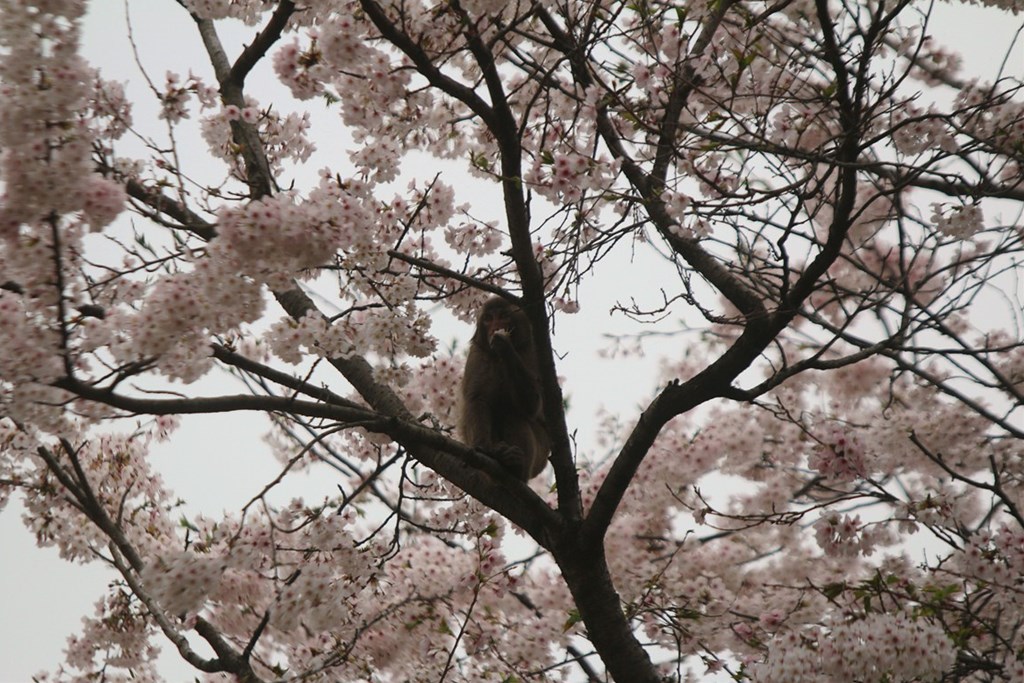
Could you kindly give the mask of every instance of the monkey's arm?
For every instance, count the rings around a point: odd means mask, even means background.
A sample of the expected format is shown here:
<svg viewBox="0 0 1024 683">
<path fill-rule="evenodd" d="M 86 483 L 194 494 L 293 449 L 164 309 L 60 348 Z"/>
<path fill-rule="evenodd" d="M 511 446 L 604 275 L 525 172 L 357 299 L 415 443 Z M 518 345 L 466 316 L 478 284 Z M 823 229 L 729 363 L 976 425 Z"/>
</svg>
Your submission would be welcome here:
<svg viewBox="0 0 1024 683">
<path fill-rule="evenodd" d="M 504 390 L 508 392 L 507 398 L 518 413 L 527 418 L 539 415 L 541 406 L 539 383 L 534 368 L 530 366 L 516 349 L 507 333 L 499 331 L 495 333 L 491 341 L 491 348 L 498 357 L 501 369 L 505 376 L 502 383 Z"/>
<path fill-rule="evenodd" d="M 473 346 L 466 361 L 462 390 L 461 411 L 459 422 L 459 430 L 463 440 L 474 447 L 489 448 L 494 444 L 493 423 L 491 409 L 496 383 L 500 380 L 495 371 L 494 365 L 486 355 L 486 350 Z"/>
</svg>

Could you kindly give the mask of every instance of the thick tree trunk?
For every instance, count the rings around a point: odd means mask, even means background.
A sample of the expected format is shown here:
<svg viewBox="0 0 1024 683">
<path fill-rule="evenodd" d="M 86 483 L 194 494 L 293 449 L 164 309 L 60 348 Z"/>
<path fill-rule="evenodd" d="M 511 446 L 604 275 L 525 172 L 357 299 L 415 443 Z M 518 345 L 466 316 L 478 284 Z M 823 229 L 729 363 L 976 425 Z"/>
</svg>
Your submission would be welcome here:
<svg viewBox="0 0 1024 683">
<path fill-rule="evenodd" d="M 617 683 L 663 683 L 648 655 L 635 636 L 622 609 L 620 598 L 612 582 L 602 547 L 583 549 L 579 543 L 562 544 L 555 556 L 587 631 L 588 637 L 600 656 L 607 671 Z"/>
</svg>

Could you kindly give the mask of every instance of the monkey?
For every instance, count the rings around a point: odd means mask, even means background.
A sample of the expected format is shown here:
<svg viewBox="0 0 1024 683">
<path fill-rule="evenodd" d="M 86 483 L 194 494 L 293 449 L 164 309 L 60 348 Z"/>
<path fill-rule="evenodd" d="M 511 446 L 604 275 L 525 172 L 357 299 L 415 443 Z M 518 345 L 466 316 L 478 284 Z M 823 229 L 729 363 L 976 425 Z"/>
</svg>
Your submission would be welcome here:
<svg viewBox="0 0 1024 683">
<path fill-rule="evenodd" d="M 500 297 L 494 296 L 487 300 L 479 313 L 475 331 L 471 340 L 461 387 L 461 412 L 458 425 L 461 438 L 468 444 L 490 454 L 507 470 L 524 482 L 539 474 L 546 466 L 550 450 L 550 440 L 544 423 L 538 375 L 539 371 L 528 318 L 520 308 Z"/>
</svg>

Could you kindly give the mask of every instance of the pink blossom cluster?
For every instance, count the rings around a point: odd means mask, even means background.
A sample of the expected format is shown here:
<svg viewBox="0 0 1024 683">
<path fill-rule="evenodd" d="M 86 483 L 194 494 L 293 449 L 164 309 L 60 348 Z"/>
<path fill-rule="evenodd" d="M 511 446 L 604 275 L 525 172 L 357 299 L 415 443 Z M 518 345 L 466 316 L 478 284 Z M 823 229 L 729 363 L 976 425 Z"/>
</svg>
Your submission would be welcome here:
<svg viewBox="0 0 1024 683">
<path fill-rule="evenodd" d="M 772 120 L 771 141 L 795 149 L 810 150 L 817 149 L 826 144 L 832 139 L 834 125 L 829 117 L 824 116 L 821 111 L 806 104 L 798 106 L 785 105 L 777 109 Z"/>
<path fill-rule="evenodd" d="M 1002 93 L 998 84 L 973 82 L 960 90 L 957 96 L 958 114 L 958 122 L 976 139 L 984 140 L 996 150 L 1013 154 L 1024 142 L 1024 107 L 1013 93 Z M 994 94 L 999 97 L 998 101 L 993 101 Z"/>
<path fill-rule="evenodd" d="M 279 630 L 288 632 L 300 628 L 309 629 L 316 632 L 329 632 L 340 619 L 346 617 L 350 605 L 362 588 L 359 582 L 350 576 L 339 575 L 337 568 L 329 559 L 334 559 L 326 555 L 317 563 L 308 563 L 295 578 L 281 589 L 271 610 L 273 625 Z"/>
<path fill-rule="evenodd" d="M 101 435 L 74 443 L 76 458 L 82 471 L 86 473 L 95 501 L 111 519 L 130 518 L 134 523 L 124 527 L 124 538 L 143 554 L 161 546 L 174 536 L 175 523 L 167 515 L 169 496 L 159 475 L 153 472 L 146 456 L 152 432 L 141 429 L 137 435 Z M 87 522 L 78 505 L 64 497 L 55 497 L 48 491 L 53 476 L 36 455 L 29 460 L 36 469 L 23 472 L 21 476 L 35 481 L 36 485 L 27 487 L 24 501 L 31 527 L 41 545 L 56 547 L 63 558 L 76 561 L 94 561 L 98 553 L 106 553 L 109 541 L 96 525 Z M 70 456 L 62 444 L 41 439 L 36 445 L 44 447 L 69 472 L 74 471 Z M 11 433 L 11 429 L 0 429 L 0 433 Z M 32 441 L 23 439 L 21 443 L 26 446 Z M 71 430 L 65 425 L 64 432 L 70 434 Z"/>
<path fill-rule="evenodd" d="M 307 162 L 316 149 L 316 144 L 307 136 L 311 124 L 309 112 L 284 114 L 274 109 L 261 110 L 253 98 L 247 98 L 247 106 L 240 108 L 235 105 L 227 105 L 218 113 L 204 117 L 201 122 L 203 138 L 213 154 L 227 162 L 232 170 L 241 177 L 245 173 L 235 145 L 230 123 L 236 121 L 255 128 L 263 144 L 262 148 L 271 172 L 278 174 L 283 171 L 286 162 Z"/>
<path fill-rule="evenodd" d="M 900 612 L 868 614 L 862 619 L 840 624 L 832 628 L 830 635 L 821 646 L 822 666 L 825 671 L 838 679 L 863 680 L 886 675 L 897 681 L 930 680 L 939 678 L 952 668 L 956 660 L 956 651 L 940 625 L 924 619 L 914 619 Z"/>
<path fill-rule="evenodd" d="M 220 243 L 214 251 L 214 255 L 232 259 L 252 269 L 254 276 L 259 277 L 273 287 L 280 288 L 286 286 L 289 278 L 301 270 L 325 264 L 325 255 L 348 248 L 357 233 L 370 219 L 362 199 L 342 191 L 304 201 L 293 193 L 282 193 L 255 201 L 238 208 L 225 208 L 220 211 L 218 230 Z"/>
<path fill-rule="evenodd" d="M 830 434 L 822 440 L 821 444 L 812 454 L 810 460 L 810 467 L 818 472 L 827 480 L 838 482 L 847 482 L 866 475 L 865 465 L 866 461 L 864 449 L 857 435 L 837 426 L 832 429 Z"/>
<path fill-rule="evenodd" d="M 212 362 L 209 346 L 209 335 L 236 332 L 243 324 L 257 320 L 264 308 L 264 296 L 259 283 L 235 270 L 229 261 L 200 258 L 189 270 L 166 275 L 148 287 L 123 287 L 121 293 L 125 298 L 107 312 L 102 320 L 91 319 L 84 327 L 83 348 L 91 350 L 105 346 L 119 362 L 130 363 L 145 357 L 159 357 L 157 368 L 167 376 L 191 382 L 205 374 Z M 141 302 L 133 299 L 144 291 L 146 295 Z"/>
<path fill-rule="evenodd" d="M 822 515 L 814 525 L 815 539 L 818 545 L 827 556 L 840 557 L 854 557 L 861 554 L 870 555 L 874 549 L 874 538 L 867 526 L 862 523 L 859 516 L 843 515 L 834 511 L 829 511 Z"/>
<path fill-rule="evenodd" d="M 871 453 L 871 470 L 891 472 L 905 467 L 922 468 L 941 478 L 941 470 L 933 470 L 924 463 L 921 450 L 906 437 L 912 429 L 919 442 L 928 445 L 943 444 L 943 456 L 959 463 L 969 471 L 988 466 L 989 448 L 985 433 L 988 428 L 987 422 L 975 413 L 963 410 L 954 402 L 945 401 L 926 389 L 911 385 L 902 389 L 902 393 L 915 409 L 906 408 L 889 413 L 886 420 L 871 420 L 870 402 L 864 401 L 854 420 L 869 426 L 858 429 L 858 436 L 865 445 L 866 452 Z M 955 503 L 956 491 L 942 487 L 939 491 L 930 490 L 929 494 L 936 504 L 935 513 L 942 513 L 943 509 L 956 510 L 956 515 L 972 515 L 965 503 Z M 875 401 L 885 401 L 885 394 L 877 391 Z"/>
<path fill-rule="evenodd" d="M 439 179 L 434 181 L 427 187 L 422 189 L 412 185 L 410 189 L 414 197 L 408 204 L 417 208 L 410 211 L 417 218 L 417 225 L 425 228 L 444 227 L 458 212 L 466 210 L 467 205 L 460 205 L 456 204 L 457 195 L 454 186 Z"/>
<path fill-rule="evenodd" d="M 58 332 L 33 324 L 33 313 L 26 308 L 24 297 L 0 289 L 0 344 L 10 352 L 0 356 L 0 374 L 7 382 L 22 383 L 28 381 L 47 382 L 57 378 L 63 373 L 57 350 L 59 341 Z"/>
<path fill-rule="evenodd" d="M 183 5 L 191 12 L 202 18 L 211 19 L 218 19 L 233 18 L 241 21 L 248 25 L 255 25 L 266 11 L 273 8 L 275 4 L 272 0 L 184 0 Z"/>
<path fill-rule="evenodd" d="M 599 192 L 610 186 L 614 181 L 618 173 L 618 164 L 608 159 L 597 159 L 571 151 L 555 154 L 550 164 L 543 164 L 539 159 L 535 162 L 526 176 L 527 182 L 535 185 L 540 193 L 552 201 L 565 204 L 573 204 L 581 201 L 588 190 Z"/>
<path fill-rule="evenodd" d="M 855 407 L 862 403 L 870 404 L 880 388 L 886 384 L 892 372 L 891 364 L 883 359 L 874 357 L 860 362 L 837 368 L 832 376 L 836 380 L 830 383 L 830 394 L 837 405 Z M 838 431 L 831 434 L 833 438 L 838 437 L 844 432 L 837 427 Z M 847 432 L 853 431 L 851 427 Z"/>
<path fill-rule="evenodd" d="M 677 24 L 669 23 L 664 26 L 661 31 L 648 37 L 650 42 L 645 45 L 643 57 L 634 62 L 631 69 L 634 84 L 648 97 L 656 100 L 661 98 L 666 88 L 671 88 L 671 79 L 686 56 L 686 48 L 690 38 Z"/>
<path fill-rule="evenodd" d="M 79 631 L 69 636 L 65 650 L 65 659 L 68 670 L 59 671 L 54 681 L 73 680 L 79 672 L 109 671 L 111 681 L 134 680 L 156 683 L 161 680 L 157 671 L 156 661 L 160 650 L 152 641 L 157 629 L 148 618 L 145 605 L 125 591 L 116 591 L 104 596 L 96 603 L 93 615 L 82 619 L 82 625 Z M 50 681 L 49 677 L 43 677 L 39 681 Z M 125 672 L 124 679 L 118 674 Z"/>
<path fill-rule="evenodd" d="M 378 575 L 372 553 L 384 548 L 357 549 L 351 535 L 353 515 L 335 515 L 333 508 L 311 509 L 296 501 L 271 516 L 253 515 L 244 523 L 231 517 L 216 521 L 200 516 L 189 521 L 190 541 L 183 552 L 177 534 L 163 532 L 146 550 L 153 559 L 137 579 L 145 604 L 119 589 L 98 605 L 96 618 L 86 620 L 82 635 L 70 641 L 65 675 L 103 671 L 109 677 L 139 665 L 146 674 L 153 656 L 151 615 L 162 608 L 165 622 L 186 627 L 201 615 L 229 638 L 245 638 L 265 613 L 271 616 L 261 643 L 267 648 L 258 665 L 289 667 L 315 671 L 320 665 L 339 666 L 334 654 L 346 650 L 354 672 L 374 663 L 382 671 L 416 665 L 418 649 L 432 636 L 437 617 L 429 618 L 421 628 L 400 628 L 416 621 L 417 606 L 451 594 L 451 580 L 440 574 L 436 594 L 424 588 L 419 573 L 442 565 L 415 561 L 417 552 L 409 551 L 410 564 L 397 564 L 390 575 Z M 378 613 L 381 620 L 369 631 L 359 615 Z M 168 509 L 158 505 L 151 511 L 169 523 Z M 408 650 L 401 660 L 392 661 L 389 655 Z M 378 591 L 379 581 L 392 585 L 390 591 Z"/>
<path fill-rule="evenodd" d="M 418 414 L 429 410 L 433 417 L 447 424 L 455 424 L 457 393 L 452 389 L 461 383 L 463 365 L 453 358 L 441 357 L 425 367 L 418 368 L 415 372 L 411 372 L 401 385 L 399 390 L 410 410 Z"/>
<path fill-rule="evenodd" d="M 299 41 L 295 39 L 275 52 L 273 59 L 274 70 L 278 77 L 290 90 L 293 96 L 300 100 L 306 100 L 323 93 L 323 83 L 330 78 L 330 71 L 320 58 L 320 52 L 314 47 L 304 51 L 301 47 Z"/>
<path fill-rule="evenodd" d="M 150 564 L 141 578 L 153 596 L 165 611 L 172 614 L 194 614 L 203 606 L 209 594 L 216 591 L 227 564 L 224 558 L 188 552 L 183 552 L 162 557 Z"/>
<path fill-rule="evenodd" d="M 217 88 L 204 83 L 201 78 L 191 73 L 183 84 L 179 74 L 169 71 L 165 75 L 164 91 L 161 95 L 162 112 L 159 117 L 174 125 L 189 116 L 188 105 L 194 95 L 204 109 L 215 106 L 219 100 L 219 94 Z"/>
<path fill-rule="evenodd" d="M 1024 12 L 1024 3 L 1019 0 L 977 0 L 977 4 L 987 6 L 996 7 L 1007 10 L 1014 15 L 1017 15 Z"/>
<path fill-rule="evenodd" d="M 366 144 L 350 152 L 349 156 L 351 160 L 368 180 L 374 183 L 385 183 L 393 181 L 397 178 L 400 169 L 399 162 L 401 158 L 398 141 L 388 137 L 382 137 L 372 140 L 368 140 Z"/>
<path fill-rule="evenodd" d="M 1014 335 L 1006 334 L 994 335 L 987 335 L 986 342 L 993 347 L 1005 349 L 995 354 L 994 361 L 1002 374 L 1012 386 L 1019 386 L 1024 385 L 1024 346 L 1017 342 Z"/>
<path fill-rule="evenodd" d="M 126 194 L 122 185 L 104 177 L 93 174 L 84 181 L 82 190 L 83 198 L 82 212 L 92 231 L 97 231 L 110 224 L 123 211 L 126 200 Z"/>
<path fill-rule="evenodd" d="M 664 87 L 664 82 L 669 76 L 671 72 L 668 67 L 661 65 L 652 66 L 646 63 L 638 62 L 632 65 L 631 72 L 635 85 L 643 91 L 648 97 L 655 98 L 659 97 Z"/>
<path fill-rule="evenodd" d="M 94 81 L 94 91 L 89 101 L 92 111 L 92 125 L 100 140 L 115 140 L 123 136 L 133 124 L 132 112 L 133 106 L 126 93 L 124 84 L 97 77 Z"/>
<path fill-rule="evenodd" d="M 914 155 L 933 152 L 937 149 L 951 153 L 957 151 L 957 144 L 944 117 L 933 110 L 923 111 L 910 102 L 905 102 L 893 112 L 895 129 L 892 135 L 892 140 L 895 147 L 901 154 Z"/>
<path fill-rule="evenodd" d="M 0 205 L 0 227 L 7 238 L 16 235 L 20 224 L 37 224 L 53 211 L 67 213 L 80 209 L 82 204 L 82 179 L 91 177 L 92 170 L 88 160 L 88 133 L 83 126 L 75 124 L 77 134 L 55 139 L 46 135 L 23 137 L 17 142 L 2 141 L 6 151 L 0 159 L 0 176 L 4 181 L 3 201 Z M 6 100 L 4 109 L 15 106 L 12 98 Z"/>
<path fill-rule="evenodd" d="M 333 16 L 328 28 L 318 33 L 319 43 L 324 59 L 336 69 L 348 69 L 358 63 L 367 45 L 365 38 L 365 27 L 353 17 L 354 6 L 347 6 Z"/>
<path fill-rule="evenodd" d="M 675 23 L 667 23 L 662 28 L 659 35 L 655 38 L 655 44 L 666 62 L 670 64 L 674 65 L 685 56 L 685 52 L 689 37 L 686 33 L 682 31 L 679 24 Z"/>
<path fill-rule="evenodd" d="M 357 311 L 331 324 L 317 313 L 310 313 L 297 322 L 287 317 L 274 324 L 267 336 L 272 351 L 280 359 L 290 363 L 299 363 L 309 354 L 328 358 L 349 356 L 355 353 L 376 353 L 388 358 L 407 354 L 416 357 L 423 357 L 433 350 L 433 340 L 426 334 L 430 327 L 430 319 L 412 305 L 380 310 L 376 309 Z"/>
<path fill-rule="evenodd" d="M 944 234 L 961 239 L 969 239 L 984 228 L 984 218 L 981 208 L 978 204 L 965 204 L 949 207 L 941 203 L 933 203 L 930 219 L 933 225 Z"/>
<path fill-rule="evenodd" d="M 449 124 L 441 117 L 436 117 L 431 96 L 410 89 L 410 75 L 399 63 L 393 64 L 385 53 L 366 48 L 360 62 L 360 68 L 355 73 L 347 72 L 336 79 L 335 89 L 342 94 L 342 121 L 352 129 L 355 142 L 365 147 L 371 146 L 384 139 L 392 140 L 403 152 L 418 146 L 430 147 L 437 152 L 448 147 L 461 148 L 462 144 L 455 136 L 448 134 Z M 398 163 L 395 159 L 388 164 L 392 167 Z M 450 155 L 451 151 L 445 151 L 444 156 Z"/>
<path fill-rule="evenodd" d="M 793 509 L 794 472 L 806 468 L 807 426 L 771 418 L 769 412 L 735 408 L 715 410 L 701 419 L 703 427 L 691 445 L 685 437 L 686 424 L 663 434 L 636 476 L 636 498 L 628 494 L 606 538 L 617 587 L 625 600 L 635 600 L 647 636 L 664 643 L 685 634 L 706 644 L 719 637 L 716 608 L 739 598 L 748 601 L 748 611 L 766 615 L 762 621 L 734 625 L 732 643 L 715 640 L 749 665 L 763 658 L 758 643 L 766 642 L 765 631 L 780 635 L 769 644 L 767 663 L 779 674 L 769 680 L 819 680 L 824 676 L 817 643 L 800 650 L 783 638 L 793 623 L 801 623 L 808 604 L 784 603 L 784 591 L 747 590 L 748 571 L 731 572 L 724 567 L 742 566 L 744 553 L 757 551 L 732 544 L 698 540 L 723 529 L 743 528 L 761 513 L 770 519 L 787 519 L 780 511 Z M 877 420 L 878 406 L 889 401 L 889 370 L 882 360 L 864 367 L 865 378 L 852 378 L 859 373 L 857 364 L 847 369 L 854 385 L 843 385 L 830 407 L 844 424 L 865 424 L 851 441 L 850 429 L 838 429 L 825 441 L 856 453 L 872 452 L 872 468 L 918 467 L 918 473 L 901 479 L 919 500 L 910 516 L 940 528 L 954 526 L 979 514 L 955 491 L 920 476 L 922 458 L 905 436 L 911 424 L 925 441 L 958 445 L 949 454 L 959 462 L 978 449 L 978 435 L 985 425 L 948 402 L 910 392 L 900 384 L 900 394 L 916 407 L 922 405 L 930 418 L 923 422 L 916 410 L 888 405 L 885 420 Z M 761 548 L 786 547 L 786 553 L 762 568 L 756 586 L 777 577 L 784 585 L 793 585 L 793 577 L 814 575 L 813 582 L 824 584 L 850 574 L 896 540 L 895 529 L 911 531 L 907 513 L 893 509 L 892 521 L 865 522 L 861 517 L 830 510 L 813 527 L 819 548 L 809 547 L 798 525 L 781 524 L 757 536 Z M 803 416 L 809 406 L 833 396 L 808 376 L 800 376 L 779 389 L 775 410 Z M 704 471 L 682 456 L 704 438 L 713 452 L 727 454 Z M 730 490 L 729 474 L 740 475 L 759 488 L 752 492 Z M 588 502 L 603 480 L 604 470 L 597 470 L 583 493 Z M 650 557 L 674 559 L 647 564 L 636 538 L 648 539 Z M 658 585 L 673 585 L 673 596 L 664 596 L 651 585 L 651 575 L 658 575 Z M 691 509 L 694 525 L 682 524 L 671 510 Z M 677 626 L 669 616 L 683 604 L 690 618 Z M 935 639 L 923 631 L 911 639 L 928 645 Z M 688 365 L 668 369 L 669 373 L 686 376 Z M 905 567 L 896 570 L 904 577 L 914 573 Z M 792 641 L 799 644 L 809 634 L 802 632 Z M 943 655 L 953 649 L 943 642 Z M 805 614 L 820 614 L 815 606 Z M 851 680 L 839 674 L 831 680 Z M 931 662 L 937 670 L 947 664 Z M 685 539 L 666 543 L 665 538 Z"/>
<path fill-rule="evenodd" d="M 687 221 L 687 211 L 690 206 L 692 201 L 690 197 L 684 193 L 677 190 L 666 190 L 661 196 L 665 210 L 672 219 L 680 226 L 684 225 Z"/>
<path fill-rule="evenodd" d="M 78 41 L 78 21 L 84 11 L 84 2 L 51 2 L 39 11 L 23 3 L 7 2 L 0 9 L 0 37 L 7 48 L 0 62 L 0 116 L 0 177 L 3 181 L 4 192 L 0 206 L 0 234 L 14 236 L 22 224 L 33 225 L 50 216 L 85 210 L 87 220 L 97 229 L 109 223 L 122 209 L 124 196 L 110 182 L 94 174 L 90 158 L 93 135 L 81 112 L 91 92 L 94 74 L 76 52 Z"/>
<path fill-rule="evenodd" d="M 226 162 L 234 175 L 244 178 L 245 172 L 242 160 L 234 143 L 231 122 L 236 121 L 255 128 L 263 142 L 263 150 L 270 170 L 275 173 L 281 173 L 287 161 L 306 162 L 317 148 L 307 135 L 310 124 L 309 112 L 283 114 L 273 109 L 261 110 L 256 102 L 249 98 L 245 107 L 241 108 L 231 104 L 214 114 L 203 117 L 201 121 L 201 133 L 210 151 L 217 157 Z"/>
<path fill-rule="evenodd" d="M 868 613 L 826 629 L 810 629 L 799 632 L 788 631 L 778 636 L 770 643 L 768 660 L 751 667 L 752 680 L 758 683 L 809 683 L 822 680 L 851 681 L 885 680 L 905 682 L 924 680 L 938 680 L 952 668 L 956 660 L 956 650 L 940 626 L 929 621 L 897 613 Z"/>
<path fill-rule="evenodd" d="M 471 222 L 448 227 L 444 232 L 445 242 L 459 253 L 463 253 L 476 256 L 482 256 L 494 253 L 503 243 L 503 237 L 495 222 L 482 223 Z"/>
<path fill-rule="evenodd" d="M 341 101 L 343 121 L 354 129 L 356 141 L 364 144 L 365 168 L 377 168 L 371 161 L 383 158 L 374 154 L 374 146 L 384 140 L 393 145 L 394 130 L 388 131 L 387 119 L 391 113 L 404 119 L 408 107 L 418 101 L 418 97 L 407 92 L 410 76 L 399 64 L 394 64 L 388 55 L 360 38 L 363 27 L 350 9 L 336 12 L 309 32 L 305 47 L 297 38 L 276 51 L 273 58 L 275 73 L 297 99 L 304 100 L 329 91 L 335 92 Z M 423 129 L 407 122 L 400 127 L 409 132 Z M 388 166 L 393 166 L 398 155 L 385 155 Z"/>
<path fill-rule="evenodd" d="M 178 287 L 189 287 L 193 281 L 208 287 L 214 276 L 237 277 L 240 269 L 247 269 L 246 286 L 237 294 L 255 294 L 250 287 L 263 283 L 275 288 L 291 287 L 292 278 L 304 275 L 304 270 L 324 265 L 325 254 L 343 253 L 348 265 L 362 265 L 369 273 L 383 268 L 392 260 L 381 245 L 405 229 L 402 224 L 407 210 L 424 226 L 447 221 L 455 211 L 451 188 L 436 182 L 427 195 L 418 197 L 414 210 L 403 200 L 397 199 L 389 205 L 367 206 L 366 186 L 358 181 L 341 182 L 326 175 L 305 200 L 292 193 L 283 193 L 236 208 L 222 208 L 217 240 L 206 251 L 210 258 L 198 261 L 196 273 L 204 277 L 178 281 Z M 434 344 L 426 334 L 428 319 L 419 313 L 410 316 L 406 308 L 395 305 L 388 311 L 359 311 L 331 326 L 311 320 L 301 324 L 286 323 L 271 330 L 272 346 L 281 357 L 297 361 L 299 348 L 316 348 L 329 355 L 347 355 L 357 348 L 395 355 L 404 345 L 409 353 L 422 354 Z M 415 281 L 393 266 L 394 276 L 387 285 L 396 303 L 414 294 Z M 381 281 L 352 280 L 348 294 L 356 300 L 363 289 L 368 296 L 378 293 Z M 170 306 L 170 315 L 196 304 L 192 296 L 175 296 L 176 305 Z M 176 319 L 202 322 L 205 318 L 192 311 Z M 245 304 L 246 311 L 258 312 L 261 307 Z M 227 331 L 223 324 L 207 327 Z M 417 245 L 420 250 L 429 244 L 424 240 Z M 236 317 L 234 323 L 248 320 Z M 364 229 L 373 223 L 374 230 Z"/>
<path fill-rule="evenodd" d="M 991 585 L 994 589 L 993 596 L 1000 608 L 1019 609 L 1024 606 L 1024 601 L 1018 588 L 1019 579 L 1024 569 L 1024 531 L 1005 525 L 997 530 L 979 532 L 973 536 L 960 554 L 954 556 L 960 573 L 983 585 Z"/>
<path fill-rule="evenodd" d="M 167 611 L 190 623 L 199 614 L 212 619 L 224 633 L 240 635 L 251 631 L 262 613 L 270 614 L 266 639 L 279 664 L 315 668 L 323 658 L 324 648 L 336 643 L 326 632 L 341 635 L 351 633 L 354 609 L 364 610 L 378 600 L 365 554 L 356 550 L 349 534 L 352 517 L 333 514 L 331 510 L 314 510 L 295 500 L 271 518 L 256 517 L 243 524 L 228 518 L 218 524 L 206 518 L 195 518 L 190 525 L 197 539 L 191 552 L 174 551 L 163 554 L 144 573 L 145 585 Z M 257 569 L 275 567 L 286 573 L 277 577 Z"/>
<path fill-rule="evenodd" d="M 324 174 L 319 185 L 305 199 L 294 193 L 282 193 L 239 207 L 222 208 L 218 239 L 210 248 L 211 255 L 217 259 L 251 271 L 251 275 L 274 287 L 287 287 L 290 279 L 305 269 L 325 265 L 330 255 L 342 252 L 348 265 L 380 270 L 392 260 L 386 253 L 387 244 L 405 230 L 401 222 L 407 219 L 407 212 L 414 214 L 422 226 L 446 222 L 454 212 L 451 188 L 436 183 L 428 196 L 416 199 L 417 207 L 409 209 L 405 199 L 397 198 L 384 205 L 368 196 L 369 186 L 357 179 L 342 181 Z M 397 276 L 391 284 L 397 297 L 402 299 L 401 290 L 408 287 L 402 276 Z M 353 287 L 367 286 L 367 293 L 373 293 L 373 287 L 357 279 Z M 425 248 L 430 244 L 425 239 L 418 247 Z"/>
</svg>

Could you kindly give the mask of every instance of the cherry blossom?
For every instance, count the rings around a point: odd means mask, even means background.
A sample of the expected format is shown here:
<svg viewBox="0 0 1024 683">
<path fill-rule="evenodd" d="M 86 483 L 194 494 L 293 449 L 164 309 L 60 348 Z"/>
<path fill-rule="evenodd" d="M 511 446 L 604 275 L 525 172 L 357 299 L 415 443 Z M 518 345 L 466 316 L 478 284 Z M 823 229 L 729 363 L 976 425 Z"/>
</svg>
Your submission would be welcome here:
<svg viewBox="0 0 1024 683">
<path fill-rule="evenodd" d="M 1007 65 L 972 74 L 941 40 L 929 5 L 799 2 L 756 11 L 742 3 L 637 4 L 236 0 L 185 0 L 170 7 L 196 35 L 169 36 L 184 52 L 154 54 L 146 36 L 133 34 L 125 71 L 97 66 L 83 32 L 104 3 L 0 0 L 0 506 L 15 499 L 36 542 L 71 563 L 101 563 L 115 577 L 40 681 L 163 680 L 159 652 L 203 680 L 413 681 L 606 680 L 898 681 L 1019 679 L 1024 551 L 1024 364 L 1016 267 L 1022 257 L 1020 170 L 1024 122 L 1020 74 Z M 552 457 L 542 475 L 522 483 L 503 469 L 501 454 L 467 447 L 455 436 L 466 347 L 482 302 L 495 295 L 518 302 L 530 322 L 529 340 Z M 218 465 L 169 484 L 195 414 L 218 421 L 198 456 Z M 189 485 L 204 482 L 225 494 L 213 509 L 193 504 Z M 997 22 L 1019 5 L 983 2 Z"/>
</svg>

